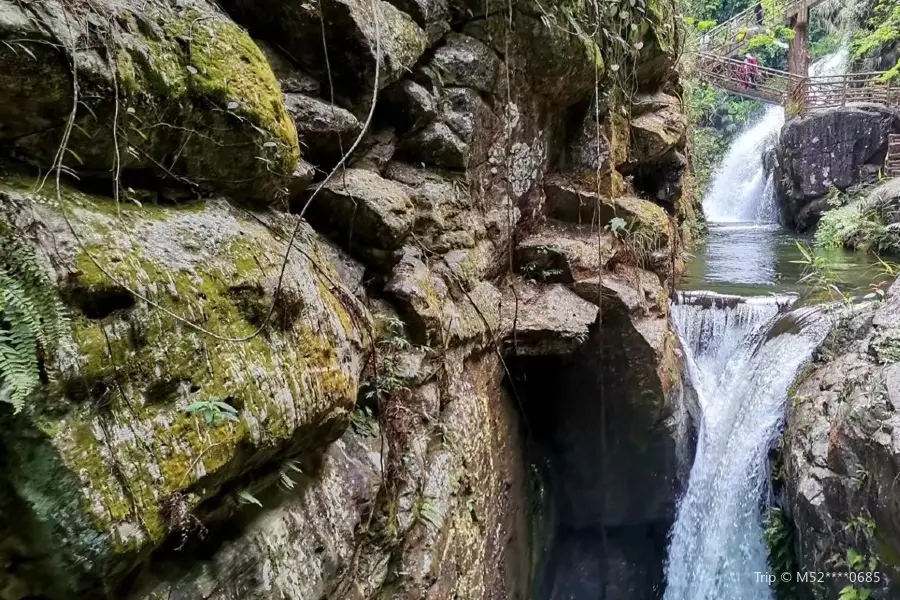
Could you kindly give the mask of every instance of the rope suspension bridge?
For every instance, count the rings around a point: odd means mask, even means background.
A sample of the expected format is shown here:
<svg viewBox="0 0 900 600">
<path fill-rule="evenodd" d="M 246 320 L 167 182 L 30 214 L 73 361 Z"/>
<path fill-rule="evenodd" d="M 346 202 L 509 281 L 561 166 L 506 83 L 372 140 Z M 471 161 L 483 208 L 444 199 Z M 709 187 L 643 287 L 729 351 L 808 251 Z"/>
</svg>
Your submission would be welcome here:
<svg viewBox="0 0 900 600">
<path fill-rule="evenodd" d="M 698 68 L 700 76 L 710 84 L 732 93 L 770 103 L 783 105 L 795 115 L 856 102 L 873 102 L 900 107 L 900 85 L 891 82 L 883 72 L 847 73 L 836 75 L 809 76 L 808 38 L 807 33 L 809 10 L 823 0 L 764 0 L 701 35 Z M 784 71 L 755 65 L 749 66 L 746 61 L 735 57 L 756 34 L 787 22 L 795 32 L 788 49 L 789 71 Z"/>
</svg>

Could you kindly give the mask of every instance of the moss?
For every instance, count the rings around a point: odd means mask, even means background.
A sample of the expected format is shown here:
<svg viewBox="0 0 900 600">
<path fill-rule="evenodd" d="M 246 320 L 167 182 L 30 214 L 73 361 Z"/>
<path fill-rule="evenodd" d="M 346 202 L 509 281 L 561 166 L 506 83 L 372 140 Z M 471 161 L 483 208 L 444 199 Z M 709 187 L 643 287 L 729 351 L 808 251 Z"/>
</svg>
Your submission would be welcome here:
<svg viewBox="0 0 900 600">
<path fill-rule="evenodd" d="M 127 28 L 133 35 L 124 37 L 116 57 L 117 80 L 129 110 L 122 118 L 122 127 L 130 145 L 142 149 L 157 162 L 197 183 L 212 186 L 228 184 L 230 192 L 247 191 L 252 195 L 268 195 L 261 185 L 239 184 L 261 178 L 278 181 L 290 176 L 299 159 L 299 145 L 294 123 L 285 109 L 279 84 L 263 54 L 246 33 L 234 23 L 216 12 L 191 8 L 179 10 L 151 4 L 147 17 L 161 22 L 163 36 L 145 35 L 132 14 L 126 13 L 121 17 L 130 23 Z M 128 161 L 143 160 L 125 156 Z"/>
<path fill-rule="evenodd" d="M 202 335 L 164 312 L 141 303 L 98 320 L 74 314 L 71 334 L 77 356 L 63 366 L 50 365 L 52 383 L 45 388 L 49 401 L 29 415 L 37 430 L 47 436 L 38 445 L 56 461 L 47 467 L 42 490 L 53 490 L 70 478 L 65 498 L 73 504 L 53 519 L 88 519 L 88 534 L 66 538 L 59 551 L 76 556 L 83 551 L 81 539 L 102 539 L 99 562 L 81 565 L 79 569 L 110 568 L 117 562 L 108 555 L 125 556 L 162 541 L 168 533 L 163 500 L 174 493 L 185 494 L 190 509 L 219 492 L 222 485 L 279 452 L 299 453 L 337 435 L 355 403 L 357 387 L 335 345 L 358 335 L 347 309 L 313 272 L 302 289 L 321 300 L 310 310 L 305 303 L 290 305 L 295 314 L 286 329 L 274 328 L 246 342 L 235 343 Z M 89 250 L 116 278 L 170 310 L 228 338 L 251 335 L 258 327 L 249 321 L 232 289 L 243 282 L 257 285 L 278 268 L 283 250 L 257 225 L 235 224 L 233 238 L 225 233 L 214 248 L 205 248 L 214 258 L 195 264 L 159 262 L 148 253 L 152 229 L 173 235 L 171 252 L 177 252 L 181 227 L 169 223 L 193 208 L 156 207 L 146 210 L 128 207 L 119 219 L 106 204 L 86 196 L 71 201 L 71 219 L 88 247 L 76 255 L 69 284 L 80 290 L 106 289 L 111 282 L 87 254 Z M 179 409 L 193 400 L 227 399 L 239 409 L 239 422 L 208 425 L 201 418 Z M 164 403 L 153 394 L 161 381 L 180 383 L 168 386 Z"/>
</svg>

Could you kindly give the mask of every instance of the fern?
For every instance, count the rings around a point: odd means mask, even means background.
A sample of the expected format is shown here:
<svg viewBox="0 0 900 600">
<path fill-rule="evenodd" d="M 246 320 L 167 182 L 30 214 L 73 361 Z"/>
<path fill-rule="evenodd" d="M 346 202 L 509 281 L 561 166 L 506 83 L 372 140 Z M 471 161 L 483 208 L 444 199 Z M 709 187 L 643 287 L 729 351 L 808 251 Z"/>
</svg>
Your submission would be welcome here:
<svg viewBox="0 0 900 600">
<path fill-rule="evenodd" d="M 13 404 L 15 412 L 21 411 L 28 397 L 41 383 L 39 365 L 40 356 L 54 350 L 66 326 L 65 311 L 51 283 L 42 269 L 33 251 L 15 240 L 6 228 L 0 226 L 0 400 Z"/>
</svg>

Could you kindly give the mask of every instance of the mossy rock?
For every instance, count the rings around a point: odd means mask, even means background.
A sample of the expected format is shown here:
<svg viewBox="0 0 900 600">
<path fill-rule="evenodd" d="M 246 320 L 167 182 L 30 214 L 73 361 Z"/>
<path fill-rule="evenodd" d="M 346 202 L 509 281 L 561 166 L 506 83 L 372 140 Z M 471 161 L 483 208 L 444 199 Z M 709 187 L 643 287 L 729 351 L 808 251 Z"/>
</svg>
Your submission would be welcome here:
<svg viewBox="0 0 900 600">
<path fill-rule="evenodd" d="M 363 332 L 369 331 L 368 314 L 344 288 L 309 228 L 301 228 L 285 270 L 283 286 L 270 321 L 261 334 L 250 337 L 265 322 L 282 259 L 289 220 L 268 213 L 255 220 L 221 200 L 176 207 L 116 207 L 113 201 L 62 190 L 68 216 L 82 243 L 76 242 L 54 203 L 9 189 L 0 216 L 34 244 L 52 269 L 71 311 L 71 337 L 45 365 L 49 381 L 31 400 L 23 415 L 4 417 L 0 441 L 6 450 L 8 485 L 28 508 L 29 529 L 23 533 L 43 554 L 54 585 L 76 590 L 88 589 L 102 578 L 109 586 L 170 535 L 188 533 L 193 524 L 234 511 L 233 493 L 288 457 L 316 455 L 345 428 L 357 396 Z M 186 411 L 192 403 L 217 400 L 233 406 L 236 418 L 204 419 L 202 410 Z M 239 342 L 220 339 L 192 329 L 171 312 L 225 338 L 250 338 Z M 151 299 L 159 308 L 146 304 L 134 292 Z"/>
<path fill-rule="evenodd" d="M 202 0 L 188 0 L 174 5 L 133 0 L 103 0 L 90 4 L 86 15 L 72 15 L 64 4 L 49 0 L 27 10 L 11 4 L 3 9 L 10 18 L 0 22 L 0 38 L 26 38 L 30 41 L 0 46 L 3 88 L 20 90 L 0 101 L 0 139 L 9 140 L 20 155 L 46 168 L 53 161 L 73 106 L 72 62 L 76 66 L 79 94 L 73 127 L 63 161 L 85 177 L 111 179 L 118 169 L 126 185 L 145 185 L 149 179 L 162 179 L 229 194 L 239 200 L 270 201 L 284 186 L 300 157 L 296 131 L 283 105 L 280 87 L 265 57 L 248 35 L 213 4 Z M 71 55 L 69 26 L 80 49 Z M 65 49 L 62 56 L 48 43 Z M 85 48 L 104 48 L 104 52 L 81 50 Z"/>
</svg>

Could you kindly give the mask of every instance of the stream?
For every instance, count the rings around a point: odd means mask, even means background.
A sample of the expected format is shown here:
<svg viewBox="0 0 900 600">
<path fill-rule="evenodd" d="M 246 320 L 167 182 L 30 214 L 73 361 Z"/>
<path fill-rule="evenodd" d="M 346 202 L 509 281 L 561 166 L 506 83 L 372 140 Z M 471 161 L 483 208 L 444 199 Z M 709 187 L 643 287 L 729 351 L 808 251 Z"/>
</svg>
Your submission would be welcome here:
<svg viewBox="0 0 900 600">
<path fill-rule="evenodd" d="M 747 127 L 732 145 L 718 169 L 702 205 L 710 227 L 707 241 L 696 250 L 672 309 L 672 322 L 684 348 L 688 385 L 695 391 L 697 448 L 686 491 L 679 502 L 666 558 L 664 600 L 770 600 L 774 594 L 758 574 L 769 572 L 762 521 L 769 502 L 768 454 L 783 425 L 788 389 L 828 331 L 827 320 L 815 306 L 800 306 L 802 267 L 797 243 L 812 245 L 812 239 L 786 230 L 779 225 L 774 183 L 763 164 L 785 119 L 781 107 L 769 107 L 759 120 Z M 833 251 L 828 254 L 845 290 L 862 290 L 874 279 L 873 258 L 861 253 Z M 840 69 L 844 58 L 832 56 L 822 61 L 821 70 Z"/>
</svg>

